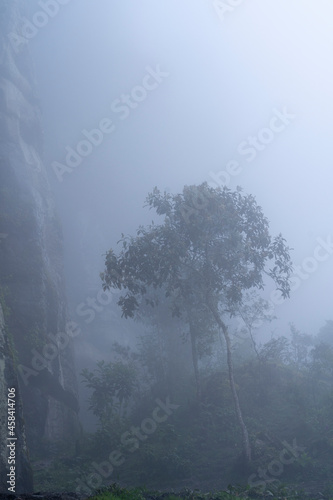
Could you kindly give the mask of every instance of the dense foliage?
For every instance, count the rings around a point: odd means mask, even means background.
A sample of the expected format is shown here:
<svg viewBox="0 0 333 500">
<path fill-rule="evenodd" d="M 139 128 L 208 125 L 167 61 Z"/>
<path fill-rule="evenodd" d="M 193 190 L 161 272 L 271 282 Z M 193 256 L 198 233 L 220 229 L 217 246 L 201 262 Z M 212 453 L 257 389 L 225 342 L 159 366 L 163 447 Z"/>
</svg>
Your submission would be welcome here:
<svg viewBox="0 0 333 500">
<path fill-rule="evenodd" d="M 311 495 L 309 496 L 303 491 L 299 492 L 286 487 L 273 488 L 274 492 L 269 490 L 264 493 L 260 493 L 252 488 L 233 487 L 229 485 L 225 491 L 207 493 L 203 493 L 198 490 L 185 489 L 178 493 L 163 492 L 155 491 L 150 491 L 144 488 L 126 489 L 121 487 L 115 483 L 108 488 L 100 491 L 97 495 L 93 497 L 93 500 L 187 500 L 235 500 L 240 499 L 247 500 L 251 499 L 264 500 L 315 500 L 323 497 L 321 494 L 315 496 Z"/>
<path fill-rule="evenodd" d="M 199 186 L 185 186 L 182 193 L 177 195 L 163 194 L 156 188 L 147 198 L 147 204 L 163 217 L 162 223 L 139 228 L 136 237 L 123 237 L 121 250 L 118 256 L 111 249 L 106 256 L 106 271 L 101 275 L 105 289 L 112 287 L 126 292 L 117 301 L 125 317 L 133 317 L 144 299 L 153 306 L 157 304 L 147 296 L 150 288 L 164 289 L 165 298 L 169 299 L 172 313 L 183 317 L 188 325 L 197 390 L 197 398 L 201 398 L 201 386 L 198 365 L 198 337 L 208 321 L 213 320 L 223 333 L 226 345 L 229 380 L 238 422 L 242 433 L 244 458 L 251 462 L 251 448 L 248 431 L 243 416 L 234 379 L 230 334 L 226 318 L 234 316 L 242 304 L 244 294 L 250 289 L 263 289 L 265 274 L 272 278 L 283 297 L 289 296 L 291 265 L 289 251 L 281 235 L 271 238 L 267 221 L 252 195 L 243 196 L 240 189 L 234 192 L 225 188 L 212 189 L 205 182 Z"/>
<path fill-rule="evenodd" d="M 119 255 L 111 250 L 106 256 L 106 270 L 102 276 L 105 286 L 119 288 L 118 302 L 125 316 L 134 316 L 141 324 L 143 333 L 131 347 L 114 343 L 112 361 L 100 361 L 94 369 L 87 369 L 82 372 L 83 381 L 90 390 L 90 409 L 99 420 L 96 433 L 84 435 L 73 459 L 67 458 L 70 471 L 79 471 L 76 479 L 83 493 L 93 495 L 95 488 L 118 481 L 130 487 L 145 486 L 166 491 L 198 488 L 202 491 L 225 491 L 210 497 L 194 492 L 180 498 L 333 498 L 333 321 L 328 321 L 319 332 L 301 333 L 294 324 L 288 332 L 275 332 L 268 341 L 260 342 L 256 335 L 258 321 L 266 323 L 266 339 L 272 316 L 266 303 L 256 292 L 265 284 L 264 275 L 271 277 L 283 294 L 288 295 L 288 280 L 291 269 L 288 250 L 282 237 L 270 238 L 266 220 L 252 198 L 225 190 L 209 194 L 200 209 L 198 198 L 194 207 L 193 189 L 186 188 L 181 196 L 162 195 L 156 191 L 148 198 L 149 205 L 155 208 L 162 222 L 139 230 L 136 238 L 122 237 Z M 108 498 L 161 498 L 144 495 L 143 490 L 130 493 L 115 486 L 103 495 Z M 236 392 L 251 451 L 251 461 L 244 455 L 244 435 L 240 431 L 238 409 L 235 403 Z M 65 478 L 67 473 L 63 461 L 56 464 L 55 476 Z M 242 484 L 238 489 L 226 491 L 228 484 Z M 38 477 L 42 491 L 45 478 L 42 472 Z M 230 260 L 233 271 L 225 269 Z M 203 184 L 200 188 L 205 193 L 208 188 Z"/>
</svg>

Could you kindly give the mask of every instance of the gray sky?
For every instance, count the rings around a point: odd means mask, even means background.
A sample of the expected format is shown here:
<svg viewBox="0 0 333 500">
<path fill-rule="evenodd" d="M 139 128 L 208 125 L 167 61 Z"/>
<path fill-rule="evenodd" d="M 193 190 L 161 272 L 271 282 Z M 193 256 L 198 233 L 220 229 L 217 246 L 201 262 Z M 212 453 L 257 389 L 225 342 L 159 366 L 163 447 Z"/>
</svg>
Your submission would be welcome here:
<svg viewBox="0 0 333 500">
<path fill-rule="evenodd" d="M 45 139 L 45 157 L 64 226 L 68 293 L 72 302 L 87 293 L 88 286 L 99 286 L 98 274 L 103 268 L 102 253 L 115 244 L 121 232 L 132 233 L 139 224 L 151 221 L 153 215 L 141 208 L 148 192 L 155 186 L 177 192 L 186 184 L 207 182 L 214 187 L 234 167 L 227 185 L 233 189 L 238 185 L 255 196 L 270 221 L 273 235 L 281 232 L 293 249 L 292 256 L 295 264 L 301 266 L 299 282 L 289 301 L 276 307 L 276 333 L 285 334 L 290 320 L 306 333 L 315 333 L 325 320 L 333 318 L 331 300 L 331 279 L 333 268 L 333 250 L 315 252 L 320 242 L 332 238 L 332 130 L 333 102 L 332 29 L 333 7 L 331 0 L 229 0 L 217 2 L 210 0 L 69 0 L 37 30 L 29 42 L 34 60 L 43 112 Z M 105 118 L 113 132 L 104 132 L 99 145 L 91 145 L 91 150 L 72 171 L 63 173 L 60 183 L 54 171 L 54 161 L 66 165 L 67 147 L 76 150 L 81 140 L 87 140 L 83 132 L 98 128 Z M 31 1 L 27 19 L 38 24 L 42 2 Z M 120 103 L 126 94 L 133 94 L 130 104 Z M 151 76 L 160 67 L 161 76 Z M 143 81 L 150 87 L 142 92 Z"/>
</svg>

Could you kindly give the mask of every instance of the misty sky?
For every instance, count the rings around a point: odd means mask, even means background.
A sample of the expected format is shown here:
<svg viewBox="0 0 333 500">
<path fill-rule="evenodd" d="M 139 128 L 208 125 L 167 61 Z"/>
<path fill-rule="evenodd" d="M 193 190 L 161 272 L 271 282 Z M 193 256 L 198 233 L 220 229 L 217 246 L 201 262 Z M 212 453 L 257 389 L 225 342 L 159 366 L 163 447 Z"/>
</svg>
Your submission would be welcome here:
<svg viewBox="0 0 333 500">
<path fill-rule="evenodd" d="M 331 0 L 268 0 L 220 1 L 220 9 L 209 0 L 69 0 L 29 41 L 34 62 L 43 115 L 46 163 L 64 227 L 68 294 L 72 304 L 100 284 L 98 273 L 103 270 L 102 254 L 116 243 L 122 232 L 130 234 L 141 224 L 150 222 L 154 214 L 142 209 L 146 195 L 155 186 L 175 192 L 180 192 L 185 184 L 196 184 L 206 181 L 214 187 L 231 165 L 238 174 L 230 176 L 228 187 L 242 186 L 244 192 L 253 194 L 270 221 L 272 234 L 282 233 L 291 247 L 294 263 L 302 267 L 305 259 L 310 270 L 288 302 L 276 307 L 275 314 L 281 319 L 269 328 L 285 335 L 290 321 L 306 333 L 316 333 L 327 319 L 333 319 L 331 300 L 331 279 L 333 268 L 333 252 L 314 266 L 313 257 L 319 238 L 326 241 L 333 237 L 332 220 L 332 156 L 331 125 L 333 113 L 332 25 L 333 7 Z M 87 139 L 82 131 L 96 129 L 105 118 L 111 129 L 71 173 L 64 172 L 59 182 L 54 170 L 54 161 L 66 165 L 66 147 L 76 149 L 80 141 Z M 41 8 L 39 2 L 31 1 L 27 15 L 30 20 Z M 123 102 L 123 96 L 133 92 L 137 99 Z M 142 91 L 143 81 L 150 90 Z M 230 7 L 224 13 L 222 3 Z"/>
</svg>

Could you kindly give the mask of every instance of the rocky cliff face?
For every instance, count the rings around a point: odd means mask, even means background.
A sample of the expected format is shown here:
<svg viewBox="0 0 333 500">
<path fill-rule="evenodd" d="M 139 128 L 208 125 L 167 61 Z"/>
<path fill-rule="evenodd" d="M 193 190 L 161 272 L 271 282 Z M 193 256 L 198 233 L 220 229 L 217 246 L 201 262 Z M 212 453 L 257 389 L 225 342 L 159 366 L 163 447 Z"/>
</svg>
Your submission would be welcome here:
<svg viewBox="0 0 333 500">
<path fill-rule="evenodd" d="M 62 236 L 47 178 L 47 172 L 43 164 L 42 137 L 40 111 L 36 96 L 28 43 L 22 42 L 21 31 L 22 26 L 21 15 L 22 3 L 18 0 L 2 0 L 0 7 L 0 256 L 0 294 L 8 310 L 6 329 L 12 337 L 17 354 L 17 371 L 22 399 L 28 448 L 32 452 L 37 451 L 42 440 L 53 443 L 74 441 L 78 426 L 77 388 L 74 368 L 72 338 L 78 333 L 67 317 L 63 278 Z M 4 372 L 0 371 L 1 384 L 8 385 L 9 381 L 4 379 Z"/>
<path fill-rule="evenodd" d="M 1 444 L 0 451 L 0 492 L 6 492 L 11 486 L 10 480 L 14 478 L 14 489 L 9 490 L 17 493 L 32 492 L 33 488 L 32 479 L 32 474 L 29 462 L 29 457 L 27 449 L 22 407 L 19 388 L 12 347 L 6 331 L 3 312 L 0 304 L 0 440 Z M 11 432 L 12 426 L 12 418 L 15 418 L 15 430 Z M 10 440 L 10 433 L 13 433 L 17 440 Z M 14 472 L 13 477 L 7 475 L 12 472 Z M 8 416 L 12 417 L 8 425 Z M 11 401 L 8 405 L 8 394 Z M 16 467 L 11 470 L 10 467 Z"/>
</svg>

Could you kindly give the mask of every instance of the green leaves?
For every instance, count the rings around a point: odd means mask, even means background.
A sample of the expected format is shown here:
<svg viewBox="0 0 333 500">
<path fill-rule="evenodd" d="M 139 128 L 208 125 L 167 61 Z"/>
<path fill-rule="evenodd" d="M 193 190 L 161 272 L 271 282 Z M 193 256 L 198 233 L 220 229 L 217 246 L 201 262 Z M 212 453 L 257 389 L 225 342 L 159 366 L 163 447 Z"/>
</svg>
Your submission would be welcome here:
<svg viewBox="0 0 333 500">
<path fill-rule="evenodd" d="M 106 363 L 102 360 L 97 363 L 97 368 L 92 372 L 86 368 L 82 370 L 81 374 L 83 378 L 85 385 L 93 391 L 89 399 L 90 407 L 94 414 L 99 417 L 102 422 L 118 411 L 122 404 L 128 400 L 133 393 L 136 374 L 134 368 L 129 365 L 122 362 Z"/>
<path fill-rule="evenodd" d="M 268 222 L 252 195 L 245 195 L 239 190 L 233 192 L 226 188 L 213 189 L 205 183 L 198 186 L 185 186 L 182 193 L 174 195 L 164 192 L 163 194 L 156 188 L 147 196 L 146 204 L 163 218 L 161 223 L 139 228 L 135 238 L 122 236 L 122 248 L 117 257 L 111 249 L 107 254 L 104 272 L 102 276 L 104 288 L 126 289 L 126 293 L 118 302 L 125 317 L 133 317 L 149 287 L 162 288 L 173 303 L 173 310 L 184 311 L 188 305 L 198 302 L 205 302 L 207 294 L 219 301 L 227 301 L 231 310 L 241 303 L 245 291 L 255 288 L 263 288 L 263 275 L 267 274 L 271 277 L 284 297 L 288 297 L 290 289 L 289 280 L 292 268 L 288 248 L 283 237 L 279 235 L 272 239 L 270 235 Z"/>
</svg>

